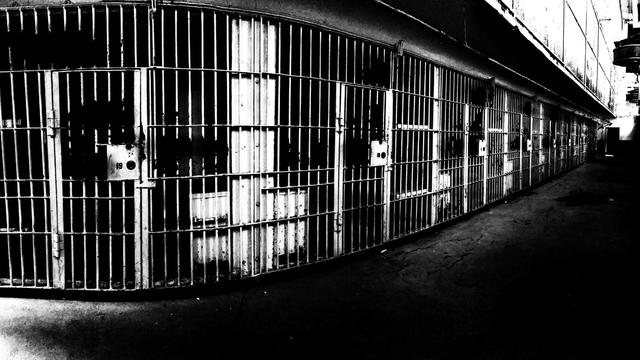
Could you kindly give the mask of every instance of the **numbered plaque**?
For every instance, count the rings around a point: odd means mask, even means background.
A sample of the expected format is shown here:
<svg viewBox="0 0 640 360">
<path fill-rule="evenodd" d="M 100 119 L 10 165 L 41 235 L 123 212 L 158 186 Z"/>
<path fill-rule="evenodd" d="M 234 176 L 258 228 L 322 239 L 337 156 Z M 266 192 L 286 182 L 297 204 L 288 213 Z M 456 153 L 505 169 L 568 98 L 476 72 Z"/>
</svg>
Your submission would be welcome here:
<svg viewBox="0 0 640 360">
<path fill-rule="evenodd" d="M 107 179 L 112 180 L 131 180 L 138 179 L 139 175 L 139 156 L 138 147 L 132 144 L 123 144 L 119 145 L 107 145 Z"/>
</svg>

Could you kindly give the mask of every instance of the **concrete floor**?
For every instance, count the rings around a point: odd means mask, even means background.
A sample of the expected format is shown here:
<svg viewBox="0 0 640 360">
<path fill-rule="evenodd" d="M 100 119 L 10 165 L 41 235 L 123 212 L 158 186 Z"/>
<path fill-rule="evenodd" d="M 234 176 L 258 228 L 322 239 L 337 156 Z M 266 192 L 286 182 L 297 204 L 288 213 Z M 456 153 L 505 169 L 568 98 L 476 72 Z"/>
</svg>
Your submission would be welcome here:
<svg viewBox="0 0 640 360">
<path fill-rule="evenodd" d="M 638 244 L 636 230 L 638 223 L 638 176 L 631 170 L 635 162 L 609 159 L 587 164 L 521 196 L 478 213 L 469 219 L 432 231 L 412 241 L 325 266 L 259 281 L 219 293 L 150 301 L 110 302 L 0 298 L 0 359 L 45 358 L 180 358 L 203 354 L 203 358 L 243 358 L 251 355 L 263 357 L 408 358 L 536 359 L 541 358 L 616 358 L 638 352 L 640 315 Z"/>
</svg>

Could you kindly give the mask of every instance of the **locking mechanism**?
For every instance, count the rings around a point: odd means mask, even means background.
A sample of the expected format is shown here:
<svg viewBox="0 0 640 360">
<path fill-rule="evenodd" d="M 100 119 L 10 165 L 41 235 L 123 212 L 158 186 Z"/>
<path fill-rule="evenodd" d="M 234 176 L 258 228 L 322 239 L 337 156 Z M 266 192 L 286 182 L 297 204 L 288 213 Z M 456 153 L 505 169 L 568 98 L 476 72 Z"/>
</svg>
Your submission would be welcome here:
<svg viewBox="0 0 640 360">
<path fill-rule="evenodd" d="M 134 180 L 139 178 L 140 159 L 138 146 L 134 144 L 119 144 L 115 145 L 107 145 L 107 180 Z"/>
</svg>

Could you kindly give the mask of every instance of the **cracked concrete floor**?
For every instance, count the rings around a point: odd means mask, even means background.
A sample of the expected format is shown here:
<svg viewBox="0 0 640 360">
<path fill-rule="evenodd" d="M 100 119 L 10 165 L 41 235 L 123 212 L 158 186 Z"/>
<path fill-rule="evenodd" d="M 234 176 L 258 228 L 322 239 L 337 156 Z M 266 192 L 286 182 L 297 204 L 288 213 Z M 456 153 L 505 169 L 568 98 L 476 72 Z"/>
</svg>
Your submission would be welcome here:
<svg viewBox="0 0 640 360">
<path fill-rule="evenodd" d="M 639 313 L 637 221 L 638 181 L 633 162 L 608 159 L 583 166 L 525 194 L 485 210 L 465 220 L 429 232 L 409 242 L 333 264 L 264 280 L 220 293 L 150 301 L 118 302 L 0 298 L 0 359 L 47 358 L 186 358 L 198 355 L 208 358 L 244 358 L 250 356 L 291 358 L 465 358 L 484 359 L 589 358 L 617 358 L 637 352 Z"/>
</svg>

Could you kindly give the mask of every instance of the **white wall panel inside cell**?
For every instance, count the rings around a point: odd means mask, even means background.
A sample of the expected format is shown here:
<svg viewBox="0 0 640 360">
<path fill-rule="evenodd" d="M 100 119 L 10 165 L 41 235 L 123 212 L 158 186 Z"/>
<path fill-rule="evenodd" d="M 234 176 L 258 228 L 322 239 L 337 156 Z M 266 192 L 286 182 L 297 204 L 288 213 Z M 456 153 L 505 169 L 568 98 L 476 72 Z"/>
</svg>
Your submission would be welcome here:
<svg viewBox="0 0 640 360">
<path fill-rule="evenodd" d="M 306 191 L 301 190 L 296 192 L 280 192 L 267 191 L 263 193 L 263 202 L 266 207 L 264 220 L 271 222 L 267 225 L 262 227 L 262 240 L 265 244 L 264 248 L 265 252 L 261 258 L 262 270 L 270 270 L 277 269 L 279 262 L 277 258 L 280 256 L 285 255 L 292 257 L 306 245 L 307 223 L 305 220 L 287 220 L 301 217 L 308 214 L 308 197 Z"/>
<path fill-rule="evenodd" d="M 229 191 L 221 191 L 209 193 L 197 193 L 191 194 L 190 203 L 193 222 L 208 225 L 215 225 L 216 222 L 223 223 L 228 223 L 229 195 Z M 194 261 L 200 264 L 208 263 L 217 260 L 228 261 L 228 254 L 226 250 L 219 250 L 217 242 L 228 243 L 226 232 L 222 231 L 211 231 L 209 232 L 194 232 Z"/>
<path fill-rule="evenodd" d="M 267 220 L 267 214 L 263 209 L 269 201 L 274 202 L 280 197 L 262 197 L 262 189 L 275 186 L 274 179 L 276 147 L 275 143 L 276 79 L 264 73 L 275 73 L 277 60 L 275 54 L 277 39 L 275 25 L 270 25 L 251 19 L 245 20 L 235 18 L 232 22 L 231 61 L 233 73 L 231 83 L 231 171 L 233 175 L 230 201 L 234 204 L 230 224 L 241 226 L 231 234 L 234 246 L 233 265 L 234 271 L 240 271 L 242 276 L 261 271 L 254 268 L 261 262 L 259 249 L 272 248 L 273 244 L 267 244 L 268 239 L 262 239 L 260 229 L 252 224 Z"/>
</svg>

